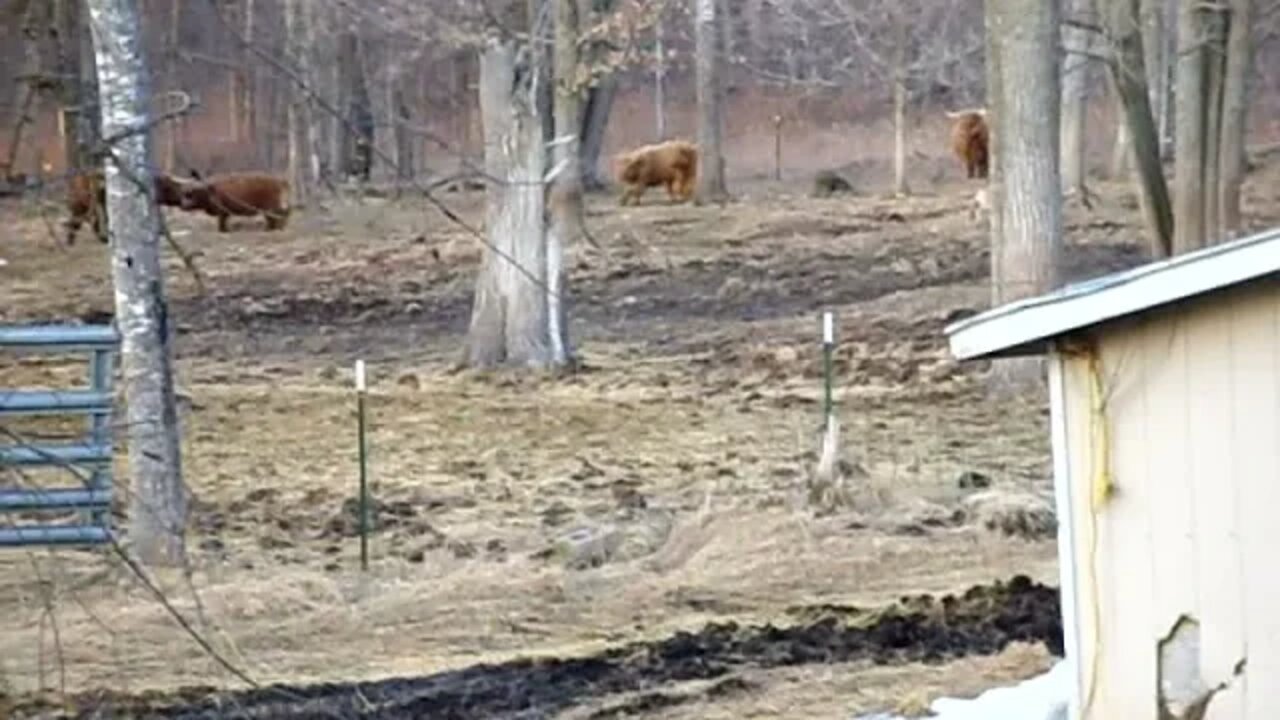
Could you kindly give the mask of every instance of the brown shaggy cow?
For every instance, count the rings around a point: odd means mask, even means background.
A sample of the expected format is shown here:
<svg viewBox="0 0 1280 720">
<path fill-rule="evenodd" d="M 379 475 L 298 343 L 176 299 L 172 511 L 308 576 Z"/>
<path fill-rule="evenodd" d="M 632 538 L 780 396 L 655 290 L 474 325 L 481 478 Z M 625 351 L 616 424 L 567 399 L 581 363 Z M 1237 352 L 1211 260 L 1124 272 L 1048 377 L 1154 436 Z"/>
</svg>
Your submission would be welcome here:
<svg viewBox="0 0 1280 720">
<path fill-rule="evenodd" d="M 692 198 L 698 169 L 698 148 L 691 143 L 680 139 L 640 147 L 617 155 L 614 161 L 616 178 L 625 188 L 620 199 L 620 205 L 626 205 L 631 199 L 636 205 L 647 188 L 665 184 L 669 197 L 674 201 L 686 201 Z"/>
<path fill-rule="evenodd" d="M 230 174 L 204 179 L 193 171 L 192 175 L 196 181 L 183 186 L 181 190 L 181 207 L 185 210 L 201 210 L 218 219 L 219 232 L 229 232 L 229 218 L 233 216 L 251 217 L 260 214 L 264 216 L 267 230 L 284 229 L 291 211 L 288 181 L 267 174 L 253 173 Z"/>
<path fill-rule="evenodd" d="M 989 130 L 985 119 L 986 111 L 982 110 L 946 111 L 946 116 L 954 120 L 951 136 L 952 150 L 964 164 L 968 178 L 987 178 L 989 169 Z"/>
<path fill-rule="evenodd" d="M 103 243 L 108 242 L 104 225 L 105 217 L 105 186 L 103 173 L 100 169 L 74 175 L 68 182 L 67 207 L 71 215 L 66 223 L 68 245 L 73 245 L 77 234 L 86 217 L 90 219 L 94 234 Z M 163 173 L 153 173 L 153 180 L 157 203 L 163 206 L 180 207 L 182 181 Z"/>
</svg>

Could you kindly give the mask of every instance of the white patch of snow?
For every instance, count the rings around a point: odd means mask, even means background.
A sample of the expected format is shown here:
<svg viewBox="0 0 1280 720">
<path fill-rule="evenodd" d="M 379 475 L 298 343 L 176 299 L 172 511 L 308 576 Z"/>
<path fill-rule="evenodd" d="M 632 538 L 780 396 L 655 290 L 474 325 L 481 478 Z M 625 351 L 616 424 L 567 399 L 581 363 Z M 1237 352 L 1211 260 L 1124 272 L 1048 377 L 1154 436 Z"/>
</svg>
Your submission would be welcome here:
<svg viewBox="0 0 1280 720">
<path fill-rule="evenodd" d="M 1059 661 L 1050 671 L 1013 686 L 990 689 L 973 699 L 938 698 L 930 706 L 934 720 L 1066 720 L 1070 678 L 1069 667 L 1065 661 Z M 854 720 L 907 720 L 890 714 L 879 713 L 860 717 Z"/>
</svg>

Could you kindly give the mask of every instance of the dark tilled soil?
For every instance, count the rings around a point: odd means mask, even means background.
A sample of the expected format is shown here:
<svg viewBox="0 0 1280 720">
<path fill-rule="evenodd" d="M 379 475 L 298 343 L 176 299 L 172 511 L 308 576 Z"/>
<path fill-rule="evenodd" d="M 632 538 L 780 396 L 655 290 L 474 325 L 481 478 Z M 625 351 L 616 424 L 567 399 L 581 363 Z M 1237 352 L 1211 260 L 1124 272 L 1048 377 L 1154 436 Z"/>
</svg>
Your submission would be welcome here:
<svg viewBox="0 0 1280 720">
<path fill-rule="evenodd" d="M 1058 591 L 1018 575 L 1008 582 L 973 587 L 961 595 L 903 597 L 897 605 L 875 613 L 855 608 L 819 608 L 813 621 L 785 629 L 770 625 L 745 627 L 732 623 L 709 624 L 697 632 L 681 632 L 661 641 L 630 644 L 589 657 L 518 660 L 495 665 L 481 665 L 429 676 L 364 683 L 271 687 L 232 694 L 200 688 L 144 696 L 98 695 L 76 698 L 72 717 L 222 718 L 301 718 L 320 717 L 490 719 L 528 720 L 551 717 L 561 710 L 622 693 L 642 693 L 634 702 L 662 705 L 681 702 L 680 696 L 662 693 L 663 685 L 696 680 L 717 680 L 709 692 L 748 692 L 752 685 L 732 677 L 737 670 L 869 660 L 877 664 L 940 663 L 964 656 L 997 654 L 1014 641 L 1043 642 L 1054 655 L 1063 655 Z M 34 702 L 16 709 L 13 717 L 47 716 L 48 708 Z"/>
</svg>

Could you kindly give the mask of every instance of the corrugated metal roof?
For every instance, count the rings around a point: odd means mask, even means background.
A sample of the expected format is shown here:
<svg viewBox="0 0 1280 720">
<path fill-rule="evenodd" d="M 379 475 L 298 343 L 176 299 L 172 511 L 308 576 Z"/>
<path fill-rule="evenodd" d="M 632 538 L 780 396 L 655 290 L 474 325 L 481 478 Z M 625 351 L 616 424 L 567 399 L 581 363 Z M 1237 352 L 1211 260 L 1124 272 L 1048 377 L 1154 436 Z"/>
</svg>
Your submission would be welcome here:
<svg viewBox="0 0 1280 720">
<path fill-rule="evenodd" d="M 986 357 L 1037 354 L 1043 352 L 1050 340 L 1066 333 L 1269 276 L 1280 271 L 1280 228 L 1273 228 L 1257 234 L 1065 287 L 1051 293 L 1007 304 L 954 323 L 946 328 L 952 353 L 957 359 L 964 360 Z"/>
</svg>

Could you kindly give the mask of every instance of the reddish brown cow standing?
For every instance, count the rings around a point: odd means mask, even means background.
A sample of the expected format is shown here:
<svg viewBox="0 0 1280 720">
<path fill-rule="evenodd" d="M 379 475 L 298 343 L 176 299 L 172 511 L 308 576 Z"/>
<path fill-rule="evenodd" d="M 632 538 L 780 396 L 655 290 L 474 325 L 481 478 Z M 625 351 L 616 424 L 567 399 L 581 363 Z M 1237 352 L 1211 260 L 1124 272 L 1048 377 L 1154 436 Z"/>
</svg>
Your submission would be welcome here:
<svg viewBox="0 0 1280 720">
<path fill-rule="evenodd" d="M 681 140 L 672 140 L 666 142 L 643 146 L 617 155 L 614 161 L 616 178 L 625 188 L 620 199 L 620 204 L 625 205 L 631 200 L 638 204 L 647 187 L 666 185 L 669 197 L 674 201 L 689 200 L 693 195 L 698 168 L 698 148 L 690 142 Z"/>
<path fill-rule="evenodd" d="M 968 178 L 987 178 L 989 170 L 989 130 L 985 118 L 986 110 L 946 111 L 947 117 L 954 120 L 951 136 L 951 147 L 956 156 L 964 163 Z"/>
<path fill-rule="evenodd" d="M 219 232 L 228 232 L 230 216 L 250 217 L 260 214 L 264 216 L 267 230 L 284 229 L 291 211 L 289 200 L 289 182 L 267 174 L 253 173 L 230 174 L 204 179 L 193 171 L 194 182 L 183 185 L 181 189 L 181 207 L 185 210 L 201 210 L 218 219 Z"/>
<path fill-rule="evenodd" d="M 89 219 L 95 235 L 102 243 L 108 242 L 104 224 L 105 218 L 105 186 L 103 173 L 100 169 L 72 176 L 68 183 L 67 205 L 70 215 L 66 223 L 68 245 L 73 245 L 77 234 L 85 219 Z M 182 181 L 163 173 L 154 173 L 153 180 L 157 203 L 163 206 L 180 207 Z"/>
</svg>

